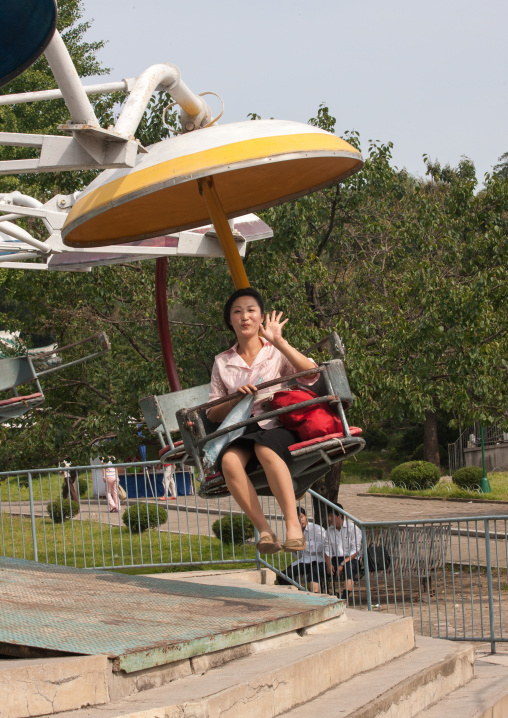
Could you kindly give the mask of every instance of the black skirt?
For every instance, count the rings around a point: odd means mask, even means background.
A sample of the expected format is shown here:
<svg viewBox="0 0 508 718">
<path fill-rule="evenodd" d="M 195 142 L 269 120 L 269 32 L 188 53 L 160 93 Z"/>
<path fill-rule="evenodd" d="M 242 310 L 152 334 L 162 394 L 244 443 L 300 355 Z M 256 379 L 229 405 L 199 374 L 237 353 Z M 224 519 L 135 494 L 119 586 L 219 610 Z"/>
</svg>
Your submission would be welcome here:
<svg viewBox="0 0 508 718">
<path fill-rule="evenodd" d="M 282 427 L 277 427 L 269 429 L 262 429 L 257 422 L 248 426 L 244 434 L 231 442 L 225 446 L 218 457 L 217 466 L 220 466 L 222 471 L 222 459 L 226 451 L 233 446 L 240 447 L 252 451 L 252 455 L 245 466 L 247 474 L 259 467 L 260 464 L 254 452 L 254 444 L 260 444 L 268 447 L 284 460 L 288 467 L 292 466 L 293 460 L 288 447 L 298 442 L 299 440 L 296 434 Z"/>
</svg>

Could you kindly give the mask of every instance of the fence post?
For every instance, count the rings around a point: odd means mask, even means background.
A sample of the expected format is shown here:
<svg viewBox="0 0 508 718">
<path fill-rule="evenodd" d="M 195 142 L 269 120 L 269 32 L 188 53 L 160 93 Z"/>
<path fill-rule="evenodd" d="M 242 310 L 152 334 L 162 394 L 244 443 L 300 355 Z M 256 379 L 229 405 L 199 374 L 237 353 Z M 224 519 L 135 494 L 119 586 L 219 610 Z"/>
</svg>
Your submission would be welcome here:
<svg viewBox="0 0 508 718">
<path fill-rule="evenodd" d="M 491 643 L 491 649 L 492 655 L 496 653 L 495 629 L 494 622 L 494 605 L 492 579 L 492 571 L 490 547 L 490 537 L 489 520 L 485 518 L 484 523 L 486 558 L 487 572 L 488 590 L 489 612 L 490 631 Z"/>
<path fill-rule="evenodd" d="M 38 555 L 37 546 L 36 531 L 34 509 L 33 490 L 32 477 L 31 472 L 28 472 L 28 486 L 29 490 L 30 512 L 31 525 L 34 557 L 33 559 L 36 563 L 38 560 Z"/>
<path fill-rule="evenodd" d="M 371 589 L 370 582 L 370 577 L 368 561 L 367 548 L 367 536 L 365 526 L 362 524 L 361 528 L 362 536 L 363 557 L 364 557 L 365 580 L 367 599 L 367 603 L 368 611 L 372 611 Z"/>
<path fill-rule="evenodd" d="M 256 564 L 257 570 L 260 570 L 261 566 L 260 558 L 260 554 L 257 547 L 257 544 L 259 540 L 259 535 L 258 531 L 254 526 L 254 538 L 256 545 Z"/>
</svg>

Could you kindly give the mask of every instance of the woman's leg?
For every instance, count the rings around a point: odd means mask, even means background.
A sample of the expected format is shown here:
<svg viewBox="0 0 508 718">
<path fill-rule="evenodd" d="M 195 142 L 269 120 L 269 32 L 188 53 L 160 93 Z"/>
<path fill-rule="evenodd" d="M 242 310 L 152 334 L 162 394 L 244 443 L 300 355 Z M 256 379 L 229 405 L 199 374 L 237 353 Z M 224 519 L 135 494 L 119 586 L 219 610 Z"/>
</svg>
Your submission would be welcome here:
<svg viewBox="0 0 508 718">
<path fill-rule="evenodd" d="M 229 449 L 227 449 L 222 458 L 222 473 L 226 481 L 227 486 L 231 494 L 245 513 L 251 520 L 258 531 L 260 535 L 268 533 L 273 534 L 271 527 L 265 517 L 256 492 L 244 468 L 252 454 L 249 450 L 242 448 L 233 446 Z"/>
<path fill-rule="evenodd" d="M 108 499 L 109 509 L 114 511 L 118 510 L 118 503 L 117 494 L 116 479 L 107 479 L 107 493 Z"/>
<path fill-rule="evenodd" d="M 300 539 L 302 536 L 302 530 L 297 511 L 295 495 L 291 475 L 288 467 L 284 460 L 275 452 L 268 447 L 260 444 L 255 444 L 254 448 L 256 455 L 264 470 L 271 490 L 279 505 L 283 513 L 286 524 L 286 539 Z"/>
</svg>

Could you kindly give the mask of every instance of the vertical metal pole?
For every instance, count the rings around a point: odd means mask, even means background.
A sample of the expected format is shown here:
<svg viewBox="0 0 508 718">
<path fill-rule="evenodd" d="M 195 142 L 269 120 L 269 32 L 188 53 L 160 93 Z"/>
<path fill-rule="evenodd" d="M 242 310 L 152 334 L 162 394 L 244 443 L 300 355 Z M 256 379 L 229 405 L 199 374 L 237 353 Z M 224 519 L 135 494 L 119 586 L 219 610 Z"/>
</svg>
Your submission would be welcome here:
<svg viewBox="0 0 508 718">
<path fill-rule="evenodd" d="M 259 540 L 259 535 L 258 531 L 254 526 L 254 538 L 256 546 L 256 566 L 259 571 L 261 567 L 260 558 L 260 554 L 257 547 L 257 544 Z"/>
<path fill-rule="evenodd" d="M 30 512 L 31 525 L 34 557 L 33 561 L 37 562 L 38 560 L 37 540 L 36 535 L 36 529 L 34 511 L 33 489 L 32 478 L 31 472 L 28 472 L 28 486 L 29 490 Z"/>
<path fill-rule="evenodd" d="M 489 519 L 484 520 L 485 543 L 487 572 L 488 591 L 489 613 L 490 632 L 491 642 L 491 649 L 492 655 L 496 653 L 495 629 L 494 622 L 494 602 L 493 597 L 492 572 L 490 546 L 490 538 Z"/>
<path fill-rule="evenodd" d="M 480 488 L 483 493 L 487 493 L 491 492 L 490 484 L 487 477 L 486 471 L 485 456 L 484 441 L 484 437 L 483 424 L 481 427 L 481 441 L 482 455 L 483 475 Z"/>
<path fill-rule="evenodd" d="M 364 560 L 365 574 L 365 582 L 367 598 L 367 603 L 368 611 L 372 611 L 372 603 L 371 594 L 370 577 L 368 561 L 367 548 L 367 537 L 366 530 L 363 524 L 361 528 L 362 536 L 362 543 Z"/>
<path fill-rule="evenodd" d="M 72 122 L 76 124 L 87 124 L 99 128 L 99 123 L 67 48 L 58 31 L 56 29 L 52 39 L 45 51 L 45 56 L 62 93 L 63 97 L 72 117 Z"/>
<path fill-rule="evenodd" d="M 206 177 L 197 181 L 200 193 L 203 197 L 211 220 L 216 231 L 232 277 L 235 289 L 246 288 L 250 286 L 243 263 L 226 216 L 218 195 L 214 182 L 213 177 Z"/>
<path fill-rule="evenodd" d="M 172 346 L 169 325 L 167 315 L 166 271 L 167 261 L 166 257 L 156 259 L 156 312 L 159 337 L 165 369 L 172 393 L 181 390 L 181 385 L 179 380 L 174 356 Z"/>
</svg>

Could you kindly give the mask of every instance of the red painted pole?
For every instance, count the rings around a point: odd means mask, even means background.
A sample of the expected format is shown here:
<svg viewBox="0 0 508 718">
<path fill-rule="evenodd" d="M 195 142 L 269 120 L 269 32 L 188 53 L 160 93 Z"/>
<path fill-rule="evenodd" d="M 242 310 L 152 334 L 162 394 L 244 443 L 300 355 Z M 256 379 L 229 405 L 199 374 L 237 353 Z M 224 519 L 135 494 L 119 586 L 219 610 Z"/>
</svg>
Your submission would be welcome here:
<svg viewBox="0 0 508 718">
<path fill-rule="evenodd" d="M 156 259 L 156 308 L 157 324 L 164 365 L 172 393 L 181 390 L 181 385 L 178 376 L 177 369 L 172 347 L 169 324 L 167 314 L 166 270 L 167 262 L 167 257 Z"/>
</svg>

